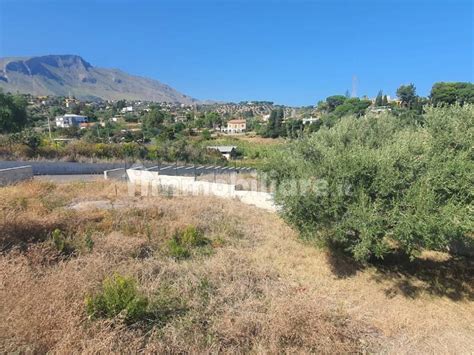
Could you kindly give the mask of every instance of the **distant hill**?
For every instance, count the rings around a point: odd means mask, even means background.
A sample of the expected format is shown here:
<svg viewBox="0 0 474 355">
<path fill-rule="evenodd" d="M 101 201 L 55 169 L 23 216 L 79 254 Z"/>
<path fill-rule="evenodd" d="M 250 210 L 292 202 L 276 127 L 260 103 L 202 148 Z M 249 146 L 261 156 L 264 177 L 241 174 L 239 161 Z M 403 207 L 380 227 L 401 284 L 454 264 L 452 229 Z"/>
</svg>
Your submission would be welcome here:
<svg viewBox="0 0 474 355">
<path fill-rule="evenodd" d="M 0 88 L 8 92 L 15 92 L 28 93 L 36 95 L 48 95 L 65 96 L 72 95 L 81 99 L 92 99 L 97 98 L 113 100 L 124 99 L 164 102 L 174 102 L 188 104 L 196 102 L 196 100 L 175 90 L 171 87 L 156 80 L 132 75 L 117 69 L 98 68 L 93 66 L 78 55 L 47 55 L 35 57 L 18 57 L 0 58 Z"/>
</svg>

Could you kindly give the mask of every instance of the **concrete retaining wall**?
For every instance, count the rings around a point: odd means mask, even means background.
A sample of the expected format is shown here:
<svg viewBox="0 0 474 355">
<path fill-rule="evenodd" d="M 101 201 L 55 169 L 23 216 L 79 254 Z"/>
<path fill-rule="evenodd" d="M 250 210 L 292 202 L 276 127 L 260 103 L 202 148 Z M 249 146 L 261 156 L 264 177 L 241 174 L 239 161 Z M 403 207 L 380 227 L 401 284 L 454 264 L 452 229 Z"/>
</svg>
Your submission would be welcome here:
<svg viewBox="0 0 474 355">
<path fill-rule="evenodd" d="M 273 195 L 269 193 L 265 192 L 257 191 L 236 191 L 235 196 L 242 202 L 248 204 L 253 205 L 260 208 L 272 211 L 276 211 L 277 207 L 274 202 Z"/>
<path fill-rule="evenodd" d="M 256 206 L 260 208 L 276 212 L 277 208 L 273 201 L 273 197 L 270 193 L 255 191 L 236 191 L 235 185 L 214 182 L 202 181 L 196 181 L 193 177 L 161 175 L 155 171 L 132 169 L 127 169 L 127 175 L 131 183 L 140 186 L 142 195 L 157 194 L 168 189 L 173 191 L 191 195 L 209 195 L 227 198 L 236 198 L 244 203 Z"/>
<path fill-rule="evenodd" d="M 33 178 L 33 171 L 31 166 L 23 166 L 19 167 L 16 167 L 4 169 L 0 169 L 0 186 L 3 186 L 26 180 Z"/>
<path fill-rule="evenodd" d="M 124 163 L 88 163 L 66 162 L 54 162 L 32 161 L 0 161 L 0 169 L 10 168 L 24 166 L 28 165 L 32 167 L 34 175 L 73 175 L 96 174 L 103 174 L 104 171 L 119 168 L 124 168 Z"/>
<path fill-rule="evenodd" d="M 104 179 L 108 180 L 109 179 L 122 180 L 126 180 L 127 178 L 126 168 L 118 168 L 116 169 L 108 170 L 104 171 Z"/>
<path fill-rule="evenodd" d="M 0 169 L 19 167 L 28 165 L 32 166 L 34 175 L 75 175 L 102 174 L 107 170 L 113 170 L 121 168 L 129 168 L 133 165 L 129 162 L 126 167 L 124 162 L 110 163 L 84 163 L 72 162 L 50 161 L 0 161 Z M 227 175 L 232 173 L 245 174 L 256 172 L 255 170 L 248 168 L 217 167 L 215 166 L 189 166 L 164 164 L 157 166 L 151 162 L 145 162 L 144 166 L 149 168 L 152 171 L 159 171 L 160 175 L 183 176 L 197 176 L 209 174 L 222 175 Z"/>
</svg>

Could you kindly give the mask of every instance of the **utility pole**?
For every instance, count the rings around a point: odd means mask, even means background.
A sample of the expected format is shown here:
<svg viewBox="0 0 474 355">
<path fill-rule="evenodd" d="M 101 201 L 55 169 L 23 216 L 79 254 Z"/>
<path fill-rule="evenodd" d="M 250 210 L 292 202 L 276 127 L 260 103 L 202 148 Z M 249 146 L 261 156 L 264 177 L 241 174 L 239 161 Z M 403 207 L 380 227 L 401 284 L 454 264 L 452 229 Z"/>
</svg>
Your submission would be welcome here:
<svg viewBox="0 0 474 355">
<path fill-rule="evenodd" d="M 52 140 L 51 126 L 50 119 L 50 115 L 47 115 L 48 119 L 48 124 L 49 136 L 51 142 Z"/>
</svg>

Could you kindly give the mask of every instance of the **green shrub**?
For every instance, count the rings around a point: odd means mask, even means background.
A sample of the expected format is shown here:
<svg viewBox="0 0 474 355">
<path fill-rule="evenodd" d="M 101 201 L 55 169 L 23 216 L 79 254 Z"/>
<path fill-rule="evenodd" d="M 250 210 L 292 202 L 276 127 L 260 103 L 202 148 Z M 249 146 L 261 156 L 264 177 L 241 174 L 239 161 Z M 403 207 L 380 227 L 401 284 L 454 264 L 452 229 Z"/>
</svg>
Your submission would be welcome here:
<svg viewBox="0 0 474 355">
<path fill-rule="evenodd" d="M 148 299 L 139 293 L 135 280 L 130 277 L 126 277 L 116 274 L 111 277 L 106 278 L 103 283 L 103 289 L 99 294 L 92 296 L 88 296 L 85 301 L 86 305 L 86 311 L 89 316 L 93 318 L 113 318 L 122 314 L 127 323 L 133 323 L 145 319 L 148 313 L 148 307 L 149 303 Z"/>
<path fill-rule="evenodd" d="M 93 239 L 92 238 L 92 234 L 89 230 L 88 233 L 87 231 L 84 238 L 84 242 L 86 247 L 89 252 L 92 252 L 93 248 L 95 244 Z"/>
<path fill-rule="evenodd" d="M 382 258 L 395 248 L 415 257 L 422 249 L 445 250 L 456 240 L 465 240 L 467 235 L 473 231 L 472 209 L 474 193 L 473 185 L 474 155 L 472 144 L 474 133 L 474 106 L 465 105 L 442 108 L 427 108 L 422 120 L 423 125 L 405 121 L 389 114 L 377 116 L 353 117 L 344 117 L 331 128 L 323 127 L 312 135 L 290 144 L 286 149 L 276 153 L 267 165 L 266 170 L 277 183 L 276 201 L 281 204 L 284 216 L 309 238 L 321 238 L 326 244 L 344 249 L 359 261 L 366 261 L 372 258 Z"/>
<path fill-rule="evenodd" d="M 173 238 L 169 240 L 167 245 L 168 249 L 168 252 L 170 256 L 176 259 L 185 259 L 189 257 L 190 256 L 190 252 L 188 247 L 182 245 L 179 239 L 178 239 L 174 237 Z"/>
<path fill-rule="evenodd" d="M 56 229 L 52 231 L 50 235 L 50 239 L 53 245 L 58 252 L 64 254 L 69 254 L 73 253 L 75 249 L 70 240 L 60 229 Z"/>
<path fill-rule="evenodd" d="M 168 251 L 169 255 L 177 259 L 183 259 L 188 258 L 191 254 L 191 249 L 196 248 L 203 247 L 209 244 L 209 240 L 205 238 L 202 232 L 193 226 L 187 226 L 184 230 L 175 232 L 172 237 L 167 243 Z"/>
<path fill-rule="evenodd" d="M 193 247 L 197 247 L 207 245 L 208 241 L 204 236 L 202 232 L 195 227 L 193 226 L 187 226 L 181 234 L 180 232 L 180 237 L 182 244 L 188 246 Z"/>
<path fill-rule="evenodd" d="M 106 278 L 103 282 L 102 290 L 97 294 L 87 296 L 85 300 L 86 313 L 91 319 L 104 318 L 112 319 L 116 317 L 120 317 L 129 325 L 140 323 L 143 327 L 153 325 L 163 326 L 174 317 L 182 314 L 185 310 L 185 305 L 181 297 L 177 297 L 173 289 L 166 284 L 159 287 L 154 294 L 152 298 L 145 297 L 139 292 L 136 281 L 131 277 L 122 276 L 117 273 L 112 276 Z"/>
</svg>

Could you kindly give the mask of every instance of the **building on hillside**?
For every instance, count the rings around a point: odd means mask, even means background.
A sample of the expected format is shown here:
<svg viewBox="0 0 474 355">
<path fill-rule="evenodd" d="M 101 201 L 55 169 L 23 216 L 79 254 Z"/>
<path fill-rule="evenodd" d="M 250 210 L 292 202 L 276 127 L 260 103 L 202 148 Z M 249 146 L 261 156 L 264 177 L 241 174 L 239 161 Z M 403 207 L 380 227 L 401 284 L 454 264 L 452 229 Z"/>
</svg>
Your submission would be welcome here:
<svg viewBox="0 0 474 355">
<path fill-rule="evenodd" d="M 65 104 L 66 108 L 73 108 L 79 105 L 80 101 L 74 98 L 66 98 L 65 100 Z"/>
<path fill-rule="evenodd" d="M 71 127 L 78 126 L 82 123 L 87 123 L 88 118 L 86 116 L 71 114 L 66 114 L 62 116 L 57 116 L 55 119 L 56 126 L 62 128 L 66 128 Z"/>
<path fill-rule="evenodd" d="M 246 120 L 244 119 L 232 119 L 234 120 L 229 120 L 227 123 L 227 127 L 226 129 L 225 127 L 223 131 L 229 134 L 242 133 L 246 131 Z"/>
<path fill-rule="evenodd" d="M 379 106 L 377 107 L 373 107 L 369 109 L 369 111 L 370 113 L 379 114 L 386 112 L 388 112 L 392 111 L 392 108 L 389 106 Z"/>
<path fill-rule="evenodd" d="M 221 153 L 223 157 L 224 157 L 228 160 L 233 159 L 237 156 L 237 147 L 235 146 L 207 146 L 207 149 L 210 150 L 215 150 Z"/>
<path fill-rule="evenodd" d="M 270 118 L 270 114 L 266 114 L 262 116 L 262 121 L 264 122 L 268 122 L 269 118 Z"/>
<path fill-rule="evenodd" d="M 316 117 L 310 117 L 308 118 L 303 118 L 301 119 L 303 124 L 305 125 L 307 124 L 311 124 L 316 122 L 320 120 L 320 118 L 318 117 L 314 118 Z"/>
<path fill-rule="evenodd" d="M 121 113 L 130 113 L 134 111 L 134 110 L 133 106 L 126 106 L 128 107 L 124 107 L 121 109 Z"/>
</svg>

